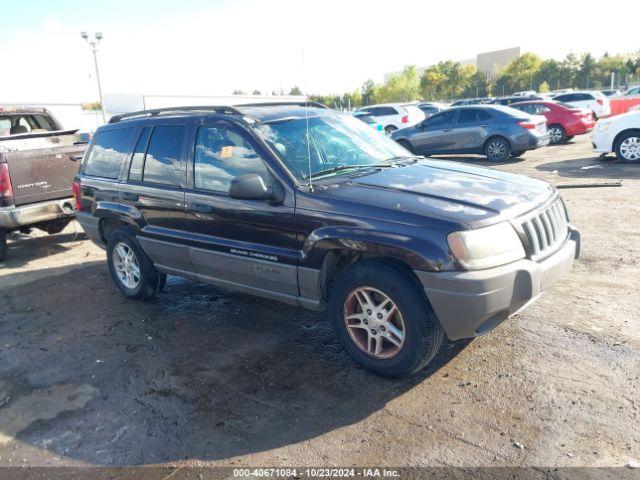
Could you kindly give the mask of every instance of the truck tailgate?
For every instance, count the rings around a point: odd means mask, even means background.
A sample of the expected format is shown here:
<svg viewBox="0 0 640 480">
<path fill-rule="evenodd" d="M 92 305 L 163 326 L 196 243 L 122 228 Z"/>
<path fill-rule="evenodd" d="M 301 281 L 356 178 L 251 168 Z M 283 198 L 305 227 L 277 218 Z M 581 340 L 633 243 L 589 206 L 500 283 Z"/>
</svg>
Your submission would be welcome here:
<svg viewBox="0 0 640 480">
<path fill-rule="evenodd" d="M 5 158 L 7 162 L 15 199 L 15 206 L 63 198 L 71 196 L 71 184 L 80 164 L 80 161 L 71 161 L 72 157 L 79 158 L 87 147 L 86 143 L 81 143 L 82 137 L 78 134 L 66 134 L 61 131 L 61 135 L 33 136 L 11 140 L 3 140 L 0 144 L 0 152 Z"/>
</svg>

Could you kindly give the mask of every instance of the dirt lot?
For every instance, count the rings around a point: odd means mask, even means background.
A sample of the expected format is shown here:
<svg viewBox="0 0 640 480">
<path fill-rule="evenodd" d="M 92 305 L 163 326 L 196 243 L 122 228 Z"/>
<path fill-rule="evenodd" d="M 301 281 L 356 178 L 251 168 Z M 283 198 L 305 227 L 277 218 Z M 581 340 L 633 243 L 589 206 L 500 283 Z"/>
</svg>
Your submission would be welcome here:
<svg viewBox="0 0 640 480">
<path fill-rule="evenodd" d="M 231 466 L 306 465 L 623 466 L 640 455 L 640 167 L 595 159 L 587 137 L 570 144 L 527 153 L 522 161 L 490 166 L 543 178 L 557 185 L 624 179 L 623 188 L 575 189 L 563 191 L 573 222 L 582 231 L 583 253 L 570 276 L 542 296 L 535 304 L 481 339 L 445 345 L 430 369 L 415 377 L 396 381 L 378 378 L 355 365 L 341 349 L 322 315 L 172 277 L 158 301 L 143 304 L 123 299 L 109 278 L 102 251 L 74 233 L 75 224 L 56 237 L 31 236 L 11 244 L 10 259 L 0 269 L 0 465 L 35 465 L 210 464 Z M 477 164 L 488 164 L 476 158 L 465 158 Z"/>
</svg>

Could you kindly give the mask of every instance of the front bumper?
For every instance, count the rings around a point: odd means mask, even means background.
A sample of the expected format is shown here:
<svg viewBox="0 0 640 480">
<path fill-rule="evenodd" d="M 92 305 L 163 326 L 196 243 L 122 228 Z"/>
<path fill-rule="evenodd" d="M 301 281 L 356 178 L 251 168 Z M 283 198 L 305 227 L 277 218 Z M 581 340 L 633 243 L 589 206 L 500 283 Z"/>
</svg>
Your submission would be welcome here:
<svg viewBox="0 0 640 480">
<path fill-rule="evenodd" d="M 609 153 L 613 151 L 613 139 L 608 130 L 603 131 L 599 131 L 596 129 L 592 134 L 592 143 L 594 152 L 601 153 Z"/>
<path fill-rule="evenodd" d="M 0 228 L 9 230 L 53 220 L 69 217 L 73 215 L 73 198 L 65 198 L 65 199 L 43 202 L 22 206 L 0 207 Z"/>
<path fill-rule="evenodd" d="M 447 272 L 415 272 L 424 287 L 428 298 L 448 338 L 452 340 L 475 337 L 488 332 L 524 307 L 569 271 L 574 259 L 578 257 L 580 249 L 580 236 L 578 230 L 571 230 L 571 234 L 563 246 L 551 256 L 540 262 L 524 259 L 502 266 L 484 270 Z"/>
</svg>

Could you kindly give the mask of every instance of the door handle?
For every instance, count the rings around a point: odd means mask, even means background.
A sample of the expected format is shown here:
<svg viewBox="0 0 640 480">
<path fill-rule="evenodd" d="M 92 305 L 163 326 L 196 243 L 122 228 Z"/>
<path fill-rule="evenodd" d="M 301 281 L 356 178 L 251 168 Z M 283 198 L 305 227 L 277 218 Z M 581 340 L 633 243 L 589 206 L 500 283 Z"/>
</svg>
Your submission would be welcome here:
<svg viewBox="0 0 640 480">
<path fill-rule="evenodd" d="M 488 128 L 492 126 L 489 124 L 483 124 L 482 127 L 484 128 Z"/>
<path fill-rule="evenodd" d="M 139 199 L 139 195 L 127 192 L 122 192 L 121 194 L 121 198 L 125 200 L 134 201 L 138 201 Z"/>
<path fill-rule="evenodd" d="M 449 132 L 453 130 L 450 128 L 448 129 L 443 129 L 443 132 Z"/>
<path fill-rule="evenodd" d="M 195 203 L 191 204 L 190 209 L 195 212 L 202 213 L 213 213 L 215 209 L 211 206 L 206 204 L 200 203 Z"/>
</svg>

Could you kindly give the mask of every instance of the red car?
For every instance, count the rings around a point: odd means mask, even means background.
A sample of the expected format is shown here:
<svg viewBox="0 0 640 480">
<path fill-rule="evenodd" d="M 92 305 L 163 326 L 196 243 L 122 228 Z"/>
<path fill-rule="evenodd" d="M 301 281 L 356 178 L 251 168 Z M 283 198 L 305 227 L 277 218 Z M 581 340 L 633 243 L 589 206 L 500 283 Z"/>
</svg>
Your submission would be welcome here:
<svg viewBox="0 0 640 480">
<path fill-rule="evenodd" d="M 551 143 L 556 144 L 568 141 L 576 135 L 584 134 L 592 130 L 596 124 L 591 111 L 578 108 L 559 102 L 549 101 L 529 101 L 512 104 L 509 106 L 531 114 L 542 115 L 546 117 Z"/>
</svg>

